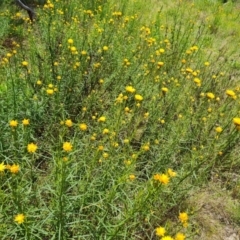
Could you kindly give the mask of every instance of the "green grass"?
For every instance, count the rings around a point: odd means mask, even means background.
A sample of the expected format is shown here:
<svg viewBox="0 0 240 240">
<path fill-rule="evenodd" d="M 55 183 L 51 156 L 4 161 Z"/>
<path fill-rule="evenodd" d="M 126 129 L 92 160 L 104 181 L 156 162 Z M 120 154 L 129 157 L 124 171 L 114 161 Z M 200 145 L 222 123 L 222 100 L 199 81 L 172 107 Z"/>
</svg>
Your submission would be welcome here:
<svg viewBox="0 0 240 240">
<path fill-rule="evenodd" d="M 161 3 L 154 1 L 147 6 L 143 1 L 123 1 L 116 3 L 112 1 L 72 1 L 68 3 L 55 0 L 37 8 L 37 18 L 32 24 L 24 11 L 17 12 L 16 7 L 5 3 L 3 7 L 3 26 L 0 30 L 1 47 L 0 52 L 0 120 L 1 188 L 0 195 L 1 216 L 0 239 L 165 239 L 155 234 L 159 225 L 166 229 L 165 237 L 176 240 L 184 239 L 176 235 L 182 233 L 190 239 L 195 234 L 190 211 L 185 201 L 193 190 L 206 184 L 216 175 L 221 179 L 226 172 L 237 172 L 239 168 L 239 127 L 240 123 L 239 100 L 240 85 L 237 79 L 239 72 L 239 59 L 237 55 L 239 34 L 237 23 L 238 16 L 233 3 L 222 5 L 206 1 L 175 1 L 169 6 L 165 0 Z M 183 212 L 189 214 L 189 220 L 180 220 L 178 215 Z"/>
</svg>

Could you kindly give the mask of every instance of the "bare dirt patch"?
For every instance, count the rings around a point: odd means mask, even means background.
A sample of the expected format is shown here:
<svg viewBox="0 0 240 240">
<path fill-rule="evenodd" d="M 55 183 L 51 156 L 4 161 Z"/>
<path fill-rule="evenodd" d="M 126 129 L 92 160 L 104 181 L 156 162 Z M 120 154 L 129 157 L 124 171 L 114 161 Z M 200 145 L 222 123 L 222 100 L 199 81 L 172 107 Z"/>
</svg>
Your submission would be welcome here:
<svg viewBox="0 0 240 240">
<path fill-rule="evenodd" d="M 239 199 L 233 199 L 230 191 L 224 190 L 219 186 L 215 184 L 211 184 L 203 189 L 199 191 L 194 193 L 190 198 L 188 204 L 192 207 L 194 212 L 193 217 L 193 224 L 196 228 L 197 235 L 192 238 L 194 240 L 240 240 L 240 204 Z"/>
</svg>

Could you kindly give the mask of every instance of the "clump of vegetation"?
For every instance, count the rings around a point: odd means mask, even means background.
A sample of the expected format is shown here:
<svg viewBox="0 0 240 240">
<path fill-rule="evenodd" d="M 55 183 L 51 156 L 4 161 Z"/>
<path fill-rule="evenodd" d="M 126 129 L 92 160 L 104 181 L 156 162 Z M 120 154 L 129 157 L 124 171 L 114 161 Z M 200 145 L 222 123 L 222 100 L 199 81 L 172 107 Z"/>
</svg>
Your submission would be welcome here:
<svg viewBox="0 0 240 240">
<path fill-rule="evenodd" d="M 214 39 L 222 25 L 213 19 L 211 14 L 197 18 L 200 10 L 190 16 L 186 9 L 201 9 L 200 3 L 175 1 L 176 7 L 168 7 L 163 3 L 149 18 L 142 0 L 130 2 L 124 0 L 119 3 L 110 0 L 88 1 L 48 1 L 36 9 L 37 17 L 32 23 L 24 11 L 16 12 L 15 6 L 3 5 L 10 10 L 1 13 L 4 24 L 0 31 L 1 47 L 0 71 L 1 133 L 0 138 L 1 220 L 0 239 L 142 239 L 183 240 L 195 234 L 191 227 L 191 214 L 184 201 L 193 189 L 207 182 L 214 175 L 239 169 L 238 151 L 240 123 L 239 100 L 240 85 L 236 78 L 239 70 L 227 59 L 235 59 L 232 54 L 236 48 L 227 44 L 216 49 Z M 225 10 L 216 3 L 212 8 L 219 14 L 226 14 L 232 6 L 228 5 Z"/>
</svg>

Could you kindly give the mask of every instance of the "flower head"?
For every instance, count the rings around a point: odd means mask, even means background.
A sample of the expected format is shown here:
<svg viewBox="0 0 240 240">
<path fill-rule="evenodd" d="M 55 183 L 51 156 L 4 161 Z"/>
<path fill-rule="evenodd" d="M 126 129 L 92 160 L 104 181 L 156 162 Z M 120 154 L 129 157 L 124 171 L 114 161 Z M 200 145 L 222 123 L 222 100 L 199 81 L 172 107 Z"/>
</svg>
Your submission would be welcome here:
<svg viewBox="0 0 240 240">
<path fill-rule="evenodd" d="M 209 92 L 206 94 L 207 98 L 212 99 L 216 98 L 215 97 L 215 95 L 213 93 Z"/>
<path fill-rule="evenodd" d="M 64 151 L 68 152 L 72 151 L 73 146 L 72 145 L 70 142 L 64 142 L 63 145 L 63 147 L 62 147 Z"/>
<path fill-rule="evenodd" d="M 166 237 L 162 237 L 161 240 L 175 240 L 173 238 L 169 236 L 164 236 Z"/>
<path fill-rule="evenodd" d="M 73 42 L 73 38 L 72 40 L 71 38 L 67 40 L 68 44 L 73 44 L 74 40 Z"/>
<path fill-rule="evenodd" d="M 105 122 L 106 121 L 106 117 L 105 116 L 101 116 L 98 120 L 98 122 Z"/>
<path fill-rule="evenodd" d="M 164 236 L 166 232 L 166 231 L 164 227 L 158 227 L 154 230 L 156 230 L 156 235 L 160 237 Z"/>
<path fill-rule="evenodd" d="M 71 119 L 67 119 L 65 122 L 65 125 L 68 127 L 72 127 L 73 125 L 73 123 Z"/>
<path fill-rule="evenodd" d="M 131 181 L 135 180 L 136 176 L 134 174 L 130 174 L 129 177 L 129 178 Z"/>
<path fill-rule="evenodd" d="M 25 219 L 25 215 L 23 214 L 18 214 L 14 217 L 14 221 L 19 224 L 22 224 L 23 223 Z"/>
<path fill-rule="evenodd" d="M 187 222 L 188 220 L 188 214 L 186 212 L 182 212 L 181 214 L 180 212 L 178 217 L 179 219 L 183 224 Z"/>
<path fill-rule="evenodd" d="M 215 130 L 217 133 L 221 133 L 223 131 L 222 127 L 219 126 L 215 128 Z"/>
<path fill-rule="evenodd" d="M 29 119 L 23 119 L 22 122 L 23 125 L 26 126 L 30 124 L 30 123 Z"/>
<path fill-rule="evenodd" d="M 162 91 L 163 93 L 167 93 L 169 91 L 168 88 L 164 87 L 162 87 Z"/>
<path fill-rule="evenodd" d="M 141 95 L 137 94 L 135 96 L 135 100 L 138 101 L 142 101 L 143 99 L 143 97 Z"/>
<path fill-rule="evenodd" d="M 103 46 L 103 50 L 106 51 L 109 49 L 108 46 Z"/>
<path fill-rule="evenodd" d="M 24 67 L 28 66 L 28 62 L 27 61 L 23 61 L 22 64 L 22 66 L 26 66 Z"/>
<path fill-rule="evenodd" d="M 176 240 L 185 240 L 186 236 L 182 233 L 181 234 L 180 232 L 176 234 L 175 239 Z"/>
<path fill-rule="evenodd" d="M 16 120 L 11 120 L 9 123 L 10 126 L 14 128 L 15 127 L 17 127 L 18 123 L 18 121 Z"/>
<path fill-rule="evenodd" d="M 174 177 L 178 174 L 170 168 L 167 170 L 167 174 L 171 177 Z"/>
<path fill-rule="evenodd" d="M 126 85 L 125 90 L 130 93 L 133 93 L 137 90 L 131 86 L 127 86 Z"/>
<path fill-rule="evenodd" d="M 18 164 L 14 164 L 9 166 L 9 171 L 14 174 L 18 173 L 20 169 L 20 166 Z"/>
<path fill-rule="evenodd" d="M 87 124 L 83 123 L 79 124 L 79 126 L 80 130 L 85 131 L 86 131 L 88 127 L 87 128 Z"/>
<path fill-rule="evenodd" d="M 226 92 L 227 96 L 232 97 L 230 98 L 236 99 L 237 97 L 234 91 L 232 90 L 226 90 Z"/>
<path fill-rule="evenodd" d="M 233 123 L 238 127 L 240 127 L 240 118 L 238 117 L 234 118 L 233 119 Z"/>
<path fill-rule="evenodd" d="M 1 164 L 0 162 L 0 172 L 2 172 L 6 169 L 6 165 L 2 162 Z"/>
<path fill-rule="evenodd" d="M 38 147 L 36 144 L 32 143 L 30 143 L 29 145 L 28 143 L 27 150 L 29 153 L 35 153 Z"/>
</svg>

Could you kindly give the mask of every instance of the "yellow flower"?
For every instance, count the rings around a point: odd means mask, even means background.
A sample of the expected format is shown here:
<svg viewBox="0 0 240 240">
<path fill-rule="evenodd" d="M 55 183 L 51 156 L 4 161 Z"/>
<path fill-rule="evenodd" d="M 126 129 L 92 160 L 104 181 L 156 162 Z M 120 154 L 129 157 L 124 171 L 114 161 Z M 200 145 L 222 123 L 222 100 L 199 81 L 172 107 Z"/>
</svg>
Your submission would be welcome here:
<svg viewBox="0 0 240 240">
<path fill-rule="evenodd" d="M 179 220 L 183 223 L 186 223 L 188 220 L 188 214 L 185 212 L 179 213 L 179 217 L 178 215 Z"/>
<path fill-rule="evenodd" d="M 17 214 L 14 219 L 15 222 L 19 224 L 22 224 L 23 223 L 25 219 L 25 215 L 23 214 Z"/>
<path fill-rule="evenodd" d="M 67 119 L 65 122 L 65 125 L 68 127 L 72 127 L 73 125 L 73 123 L 71 119 Z"/>
<path fill-rule="evenodd" d="M 46 91 L 48 95 L 52 95 L 54 92 L 54 90 L 52 89 L 47 89 Z"/>
<path fill-rule="evenodd" d="M 173 238 L 169 236 L 164 236 L 166 237 L 162 237 L 161 240 L 175 240 Z"/>
<path fill-rule="evenodd" d="M 196 84 L 196 85 L 200 87 L 201 85 L 201 80 L 198 78 L 194 78 L 194 80 L 193 80 Z"/>
<path fill-rule="evenodd" d="M 26 126 L 30 124 L 30 123 L 29 119 L 23 119 L 22 122 L 23 125 Z"/>
<path fill-rule="evenodd" d="M 178 174 L 175 172 L 174 172 L 170 167 L 167 171 L 167 172 L 170 177 L 174 177 Z"/>
<path fill-rule="evenodd" d="M 109 129 L 105 128 L 103 131 L 103 134 L 108 134 L 109 133 Z"/>
<path fill-rule="evenodd" d="M 160 174 L 154 174 L 153 178 L 155 181 L 159 181 L 160 177 Z"/>
<path fill-rule="evenodd" d="M 215 97 L 215 95 L 213 93 L 209 92 L 205 95 L 210 99 L 214 99 Z"/>
<path fill-rule="evenodd" d="M 68 42 L 68 44 L 73 44 L 74 40 L 73 42 L 73 38 L 72 40 L 71 38 L 67 40 Z"/>
<path fill-rule="evenodd" d="M 62 147 L 64 151 L 68 152 L 72 151 L 72 147 L 73 147 L 71 143 L 69 142 L 64 142 L 63 145 L 63 147 Z"/>
<path fill-rule="evenodd" d="M 22 64 L 24 66 L 28 66 L 28 62 L 27 61 L 23 61 Z"/>
<path fill-rule="evenodd" d="M 222 127 L 219 126 L 215 128 L 215 130 L 217 133 L 221 133 L 223 131 Z"/>
<path fill-rule="evenodd" d="M 130 93 L 133 93 L 137 90 L 131 86 L 127 86 L 126 85 L 125 90 Z"/>
<path fill-rule="evenodd" d="M 182 233 L 181 234 L 180 232 L 176 234 L 175 239 L 176 240 L 185 240 L 186 236 Z"/>
<path fill-rule="evenodd" d="M 135 96 L 135 100 L 140 101 L 144 100 L 143 99 L 143 97 L 141 95 L 137 94 Z"/>
<path fill-rule="evenodd" d="M 13 127 L 17 127 L 18 123 L 18 121 L 16 120 L 11 120 L 9 123 L 10 126 Z"/>
<path fill-rule="evenodd" d="M 129 178 L 131 181 L 135 180 L 136 176 L 134 174 L 130 174 L 129 177 Z"/>
<path fill-rule="evenodd" d="M 98 120 L 98 122 L 105 122 L 106 121 L 106 117 L 105 116 L 101 116 Z"/>
<path fill-rule="evenodd" d="M 154 230 L 156 230 L 156 235 L 160 237 L 164 236 L 166 231 L 164 227 L 158 227 Z"/>
<path fill-rule="evenodd" d="M 38 148 L 36 144 L 32 143 L 30 143 L 29 145 L 28 143 L 27 150 L 29 153 L 35 153 L 37 149 Z"/>
<path fill-rule="evenodd" d="M 238 118 L 233 118 L 233 123 L 238 127 L 240 127 L 240 118 L 236 117 Z"/>
<path fill-rule="evenodd" d="M 19 172 L 20 168 L 18 164 L 14 164 L 10 166 L 9 165 L 9 169 L 11 173 L 15 174 Z"/>
<path fill-rule="evenodd" d="M 149 143 L 148 143 L 144 145 L 143 144 L 142 149 L 145 151 L 149 151 L 150 149 Z"/>
<path fill-rule="evenodd" d="M 73 46 L 69 49 L 73 52 L 76 52 L 77 50 L 77 48 Z"/>
<path fill-rule="evenodd" d="M 106 47 L 105 45 L 103 48 L 104 51 L 107 51 L 108 49 L 107 45 Z"/>
<path fill-rule="evenodd" d="M 79 124 L 79 126 L 80 130 L 85 131 L 86 131 L 88 127 L 87 128 L 87 124 L 83 123 Z"/>
<path fill-rule="evenodd" d="M 167 185 L 168 184 L 170 179 L 169 178 L 166 174 L 162 174 L 159 176 L 159 180 L 162 184 Z"/>
<path fill-rule="evenodd" d="M 163 86 L 162 91 L 163 93 L 167 93 L 169 91 L 168 88 L 164 87 Z"/>
<path fill-rule="evenodd" d="M 6 165 L 2 162 L 0 165 L 0 172 L 2 172 L 6 169 Z"/>
<path fill-rule="evenodd" d="M 226 94 L 230 97 L 234 99 L 238 98 L 237 97 L 234 91 L 230 90 L 226 90 Z"/>
<path fill-rule="evenodd" d="M 158 67 L 160 67 L 164 65 L 164 62 L 159 62 L 157 63 Z"/>
</svg>

